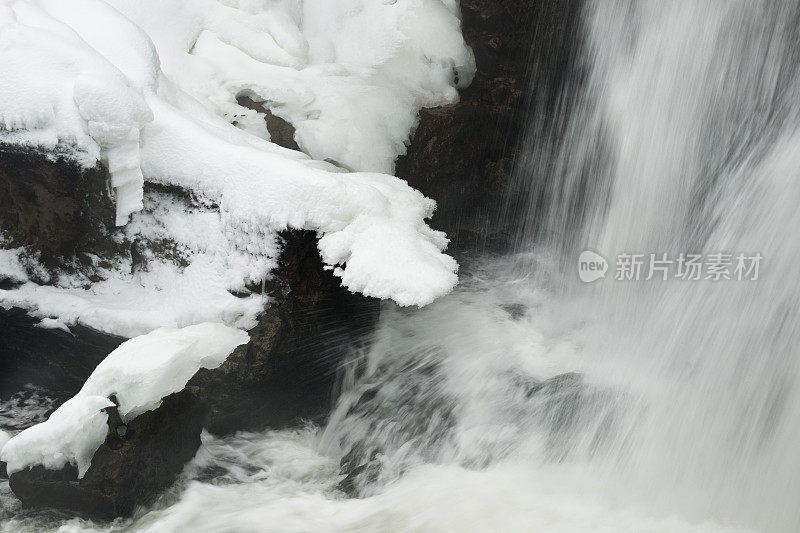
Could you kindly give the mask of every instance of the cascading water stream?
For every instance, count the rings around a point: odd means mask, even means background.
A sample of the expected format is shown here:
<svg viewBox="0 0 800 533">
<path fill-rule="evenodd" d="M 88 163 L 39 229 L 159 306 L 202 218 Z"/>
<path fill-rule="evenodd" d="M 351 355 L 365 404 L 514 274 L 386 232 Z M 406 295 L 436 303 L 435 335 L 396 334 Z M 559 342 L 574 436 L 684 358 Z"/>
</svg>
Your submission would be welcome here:
<svg viewBox="0 0 800 533">
<path fill-rule="evenodd" d="M 611 1 L 590 3 L 585 9 L 587 79 L 574 99 L 562 139 L 532 138 L 521 176 L 532 182 L 530 222 L 523 224 L 522 253 L 476 269 L 457 295 L 431 308 L 412 315 L 389 311 L 372 352 L 363 363 L 363 376 L 344 398 L 322 441 L 345 455 L 345 465 L 358 465 L 361 495 L 374 493 L 416 465 L 432 461 L 479 469 L 510 458 L 541 462 L 579 462 L 603 483 L 629 486 L 647 499 L 695 520 L 706 519 L 765 530 L 796 531 L 800 524 L 795 498 L 800 488 L 800 456 L 793 452 L 800 429 L 798 278 L 792 261 L 800 252 L 795 234 L 800 196 L 800 7 L 793 2 L 710 1 Z M 614 281 L 614 257 L 623 252 L 677 256 L 681 253 L 763 255 L 759 280 Z M 607 278 L 587 287 L 573 273 L 582 249 L 597 250 L 612 263 Z M 573 373 L 541 382 L 566 370 L 583 372 L 583 380 Z"/>
</svg>

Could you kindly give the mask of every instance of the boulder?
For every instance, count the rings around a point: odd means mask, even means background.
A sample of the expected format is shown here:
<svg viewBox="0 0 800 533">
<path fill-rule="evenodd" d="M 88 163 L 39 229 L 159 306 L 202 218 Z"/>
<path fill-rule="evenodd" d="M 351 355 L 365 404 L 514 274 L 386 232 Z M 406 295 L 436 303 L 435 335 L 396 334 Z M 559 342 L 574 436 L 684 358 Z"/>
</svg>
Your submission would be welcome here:
<svg viewBox="0 0 800 533">
<path fill-rule="evenodd" d="M 171 484 L 200 446 L 200 434 L 204 426 L 218 435 L 243 430 L 286 427 L 304 419 L 324 421 L 332 406 L 339 368 L 351 349 L 356 349 L 373 329 L 379 313 L 379 301 L 349 293 L 323 265 L 316 247 L 316 236 L 311 232 L 292 231 L 284 234 L 284 246 L 279 269 L 269 288 L 276 301 L 261 316 L 249 343 L 236 349 L 222 366 L 213 370 L 200 369 L 184 391 L 167 397 L 158 409 L 143 414 L 125 426 L 114 408 L 110 409 L 108 437 L 95 454 L 87 474 L 79 480 L 74 465 L 55 471 L 39 466 L 11 474 L 9 486 L 25 507 L 53 507 L 104 520 L 131 514 L 137 505 L 146 505 Z M 0 314 L 8 323 L 5 330 L 13 334 L 2 339 L 11 355 L 4 360 L 11 373 L 3 382 L 11 391 L 31 381 L 63 392 L 66 397 L 75 393 L 96 365 L 123 340 L 78 328 L 78 334 L 34 328 L 35 321 L 18 309 Z M 42 350 L 41 357 L 30 350 Z"/>
<path fill-rule="evenodd" d="M 213 433 L 224 434 L 239 430 L 259 430 L 268 427 L 285 427 L 303 419 L 321 422 L 325 420 L 333 404 L 338 372 L 344 359 L 363 342 L 373 329 L 379 315 L 379 300 L 347 292 L 330 270 L 324 269 L 316 245 L 316 234 L 306 231 L 288 231 L 283 234 L 284 246 L 279 266 L 269 290 L 276 300 L 259 319 L 257 326 L 249 332 L 251 339 L 248 344 L 238 347 L 218 369 L 199 371 L 188 385 L 210 406 L 205 426 Z"/>
<path fill-rule="evenodd" d="M 136 506 L 150 503 L 164 489 L 172 484 L 187 462 L 193 458 L 200 445 L 200 435 L 203 427 L 204 409 L 197 397 L 185 390 L 165 398 L 161 406 L 155 410 L 144 413 L 125 426 L 114 409 L 109 409 L 109 436 L 93 456 L 92 464 L 82 479 L 78 479 L 77 467 L 70 465 L 55 471 L 38 466 L 11 474 L 9 481 L 10 487 L 25 507 L 47 507 L 73 511 L 92 518 L 109 519 L 132 514 Z"/>
<path fill-rule="evenodd" d="M 279 267 L 268 287 L 275 300 L 261 316 L 256 327 L 250 331 L 251 341 L 235 350 L 219 369 L 201 370 L 188 385 L 208 407 L 207 427 L 215 433 L 223 434 L 241 430 L 257 430 L 269 427 L 285 427 L 302 419 L 323 420 L 331 408 L 339 368 L 350 350 L 362 343 L 373 328 L 379 313 L 379 300 L 351 293 L 342 287 L 330 270 L 325 270 L 316 247 L 316 236 L 313 232 L 289 231 L 284 233 L 284 247 Z M 69 332 L 58 329 L 43 329 L 36 326 L 39 321 L 17 308 L 0 309 L 0 398 L 7 398 L 31 385 L 44 389 L 57 405 L 74 395 L 98 364 L 125 340 L 80 326 L 71 327 Z"/>
<path fill-rule="evenodd" d="M 303 418 L 322 422 L 331 410 L 340 366 L 345 358 L 364 341 L 373 328 L 379 313 L 379 301 L 349 293 L 323 265 L 316 247 L 316 235 L 311 232 L 292 231 L 284 233 L 284 247 L 279 268 L 268 288 L 276 300 L 261 316 L 249 343 L 236 349 L 219 369 L 199 371 L 184 391 L 167 397 L 158 409 L 143 414 L 125 426 L 114 408 L 110 409 L 108 438 L 95 454 L 87 474 L 79 480 L 74 465 L 55 471 L 39 466 L 12 474 L 9 486 L 25 507 L 52 507 L 103 520 L 131 514 L 137 505 L 146 505 L 171 484 L 200 446 L 200 434 L 204 426 L 217 434 L 291 426 Z M 0 340 L 0 362 L 3 366 L 0 391 L 14 392 L 30 382 L 51 390 L 59 403 L 78 391 L 95 366 L 124 340 L 81 328 L 72 328 L 72 332 L 37 329 L 36 320 L 17 309 L 0 312 L 4 334 Z"/>
</svg>

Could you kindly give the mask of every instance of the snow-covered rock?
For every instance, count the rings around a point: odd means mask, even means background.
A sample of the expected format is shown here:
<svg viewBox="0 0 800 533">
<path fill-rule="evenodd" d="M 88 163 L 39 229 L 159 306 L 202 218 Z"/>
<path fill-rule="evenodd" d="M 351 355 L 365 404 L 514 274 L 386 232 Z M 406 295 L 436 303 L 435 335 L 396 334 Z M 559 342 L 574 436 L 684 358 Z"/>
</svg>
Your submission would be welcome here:
<svg viewBox="0 0 800 533">
<path fill-rule="evenodd" d="M 157 60 L 151 44 L 103 2 L 79 1 L 42 0 L 38 1 L 0 1 L 0 69 L 4 79 L 0 87 L 0 142 L 33 146 L 56 152 L 67 152 L 87 166 L 93 166 L 100 158 L 107 163 L 117 200 L 117 224 L 124 224 L 131 213 L 141 209 L 143 179 L 139 158 L 139 136 L 142 126 L 153 118 L 139 87 L 107 57 L 94 48 L 74 26 L 79 23 L 81 29 L 94 27 L 105 33 L 111 43 L 124 39 L 127 45 L 140 46 L 135 55 L 151 55 L 150 76 L 151 87 L 157 68 Z M 90 20 L 84 15 L 90 11 L 95 11 Z"/>
<path fill-rule="evenodd" d="M 118 401 L 117 409 L 123 422 L 128 422 L 144 412 L 158 408 L 164 397 L 182 390 L 199 368 L 217 368 L 237 346 L 246 343 L 249 337 L 244 332 L 218 324 L 204 323 L 180 329 L 163 328 L 125 342 L 98 365 L 79 393 L 56 410 L 47 421 L 27 429 L 9 440 L 0 453 L 0 460 L 6 462 L 8 473 L 13 474 L 34 465 L 41 465 L 50 470 L 57 470 L 69 463 L 77 466 L 79 479 L 88 471 L 93 455 L 106 438 L 108 417 L 106 409 L 116 405 L 109 398 L 113 396 Z"/>
<path fill-rule="evenodd" d="M 257 285 L 275 265 L 279 250 L 278 237 L 268 232 L 261 235 L 260 248 L 251 252 L 236 247 L 230 240 L 218 210 L 212 207 L 193 205 L 186 199 L 154 191 L 144 196 L 145 210 L 133 215 L 131 220 L 120 232 L 119 239 L 135 250 L 136 256 L 121 256 L 105 263 L 101 258 L 93 257 L 95 278 L 90 280 L 81 270 L 72 273 L 60 272 L 58 278 L 47 284 L 28 278 L 22 265 L 46 276 L 47 272 L 23 252 L 21 248 L 0 250 L 0 273 L 13 273 L 13 280 L 21 285 L 12 290 L 0 290 L 0 301 L 3 305 L 24 308 L 39 317 L 55 317 L 68 325 L 81 324 L 106 333 L 131 338 L 162 326 L 177 327 L 204 322 L 220 322 L 236 328 L 249 329 L 255 325 L 255 317 L 265 306 L 266 298 L 260 293 L 250 294 L 246 285 Z M 7 258 L 8 270 L 3 263 L 3 257 Z"/>
<path fill-rule="evenodd" d="M 167 238 L 180 251 L 181 262 L 158 256 L 138 271 L 128 257 L 99 260 L 92 276 L 61 274 L 44 285 L 37 275 L 12 290 L 0 292 L 0 303 L 25 307 L 38 317 L 82 324 L 129 337 L 163 325 L 182 326 L 210 319 L 239 327 L 251 327 L 265 300 L 259 295 L 241 299 L 230 295 L 267 278 L 278 255 L 277 232 L 290 227 L 318 232 L 320 256 L 349 290 L 407 305 L 424 305 L 450 290 L 457 281 L 455 261 L 443 253 L 447 237 L 424 224 L 436 205 L 395 177 L 371 172 L 392 172 L 394 159 L 403 152 L 420 108 L 457 101 L 456 87 L 468 83 L 474 71 L 473 56 L 461 37 L 457 4 L 451 0 L 345 0 L 261 1 L 175 0 L 160 1 L 99 0 L 0 0 L 0 143 L 39 148 L 91 167 L 101 163 L 108 169 L 116 200 L 118 225 L 133 219 L 113 240 Z M 308 155 L 271 144 L 261 113 L 236 103 L 244 95 L 295 126 L 297 142 Z M 154 195 L 148 210 L 141 180 L 189 191 L 194 204 L 182 214 L 164 196 Z M 8 245 L 0 253 L 0 264 L 12 270 L 42 270 L 30 255 Z"/>
<path fill-rule="evenodd" d="M 108 436 L 92 457 L 92 463 L 82 478 L 78 479 L 78 469 L 70 463 L 54 471 L 40 465 L 12 474 L 9 479 L 9 486 L 25 507 L 33 508 L 40 507 L 61 509 L 87 517 L 109 520 L 122 516 L 130 516 L 138 506 L 150 503 L 160 492 L 171 484 L 197 452 L 201 442 L 204 414 L 204 409 L 198 398 L 188 390 L 166 396 L 159 408 L 144 413 L 127 424 L 121 424 L 116 408 L 109 408 Z"/>
</svg>

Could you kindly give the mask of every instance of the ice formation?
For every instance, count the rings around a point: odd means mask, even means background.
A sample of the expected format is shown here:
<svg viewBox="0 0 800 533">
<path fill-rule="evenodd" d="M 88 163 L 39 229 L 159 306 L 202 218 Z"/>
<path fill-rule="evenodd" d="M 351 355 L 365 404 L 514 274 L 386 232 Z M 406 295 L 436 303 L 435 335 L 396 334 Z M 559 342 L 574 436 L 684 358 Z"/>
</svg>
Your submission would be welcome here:
<svg viewBox="0 0 800 533">
<path fill-rule="evenodd" d="M 79 393 L 56 410 L 47 421 L 29 428 L 10 439 L 0 451 L 0 459 L 6 462 L 9 475 L 37 464 L 55 470 L 69 463 L 76 465 L 81 478 L 88 469 L 93 455 L 106 438 L 108 416 L 104 410 L 115 405 L 108 397 L 116 396 L 119 414 L 124 422 L 128 422 L 144 412 L 155 409 L 160 405 L 163 398 L 184 388 L 191 377 L 201 368 L 217 368 L 237 346 L 246 343 L 249 338 L 245 332 L 219 324 L 203 323 L 179 329 L 161 328 L 125 342 L 98 365 Z"/>
<path fill-rule="evenodd" d="M 152 262 L 147 272 L 132 272 L 125 260 L 104 272 L 100 282 L 64 276 L 48 287 L 19 276 L 20 250 L 0 250 L 0 274 L 25 282 L 13 291 L 0 291 L 2 305 L 22 305 L 41 317 L 88 324 L 99 329 L 133 337 L 161 325 L 181 326 L 209 319 L 248 328 L 264 302 L 260 294 L 238 299 L 230 294 L 269 275 L 278 252 L 277 232 L 290 227 L 317 231 L 322 259 L 350 290 L 408 305 L 424 305 L 450 290 L 457 281 L 455 260 L 442 253 L 448 239 L 425 224 L 436 204 L 389 174 L 414 127 L 418 108 L 455 102 L 458 88 L 471 81 L 475 62 L 461 35 L 458 8 L 454 0 L 284 0 L 267 2 L 248 0 L 109 0 L 0 0 L 0 142 L 33 146 L 74 158 L 88 167 L 102 161 L 110 170 L 122 235 L 149 237 L 164 233 L 182 249 L 188 266 Z M 303 154 L 270 143 L 262 113 L 236 103 L 243 95 L 293 124 Z M 199 202 L 181 215 L 169 199 L 143 195 L 143 180 L 188 189 Z"/>
</svg>

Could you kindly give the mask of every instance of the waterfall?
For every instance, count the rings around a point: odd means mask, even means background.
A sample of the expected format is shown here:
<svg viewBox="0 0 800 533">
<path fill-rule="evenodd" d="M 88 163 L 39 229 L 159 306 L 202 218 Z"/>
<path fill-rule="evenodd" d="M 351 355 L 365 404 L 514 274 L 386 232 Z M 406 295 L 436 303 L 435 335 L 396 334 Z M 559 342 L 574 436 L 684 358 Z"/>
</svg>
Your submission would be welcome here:
<svg viewBox="0 0 800 533">
<path fill-rule="evenodd" d="M 373 494 L 418 465 L 431 462 L 479 469 L 509 459 L 548 464 L 578 463 L 606 485 L 633 487 L 642 497 L 691 518 L 769 530 L 796 531 L 800 526 L 796 496 L 800 487 L 800 456 L 793 451 L 800 428 L 798 277 L 791 261 L 800 255 L 800 244 L 793 232 L 800 221 L 800 78 L 800 6 L 793 1 L 593 1 L 584 6 L 581 60 L 587 77 L 572 85 L 552 135 L 543 137 L 541 124 L 532 124 L 527 156 L 516 177 L 526 183 L 530 208 L 520 222 L 518 254 L 500 259 L 475 261 L 456 295 L 418 313 L 386 308 L 375 346 L 355 364 L 359 377 L 343 398 L 323 437 L 323 446 L 342 454 L 345 467 L 359 466 L 357 478 L 361 495 Z M 675 279 L 615 281 L 615 261 L 621 253 L 664 256 L 730 254 L 732 273 L 736 254 L 762 258 L 758 280 Z M 575 275 L 580 250 L 596 250 L 611 263 L 605 278 L 589 286 Z"/>
<path fill-rule="evenodd" d="M 620 252 L 667 253 L 675 259 L 681 252 L 761 254 L 765 260 L 758 281 L 606 282 L 591 295 L 595 308 L 606 315 L 612 334 L 627 337 L 629 343 L 607 361 L 625 388 L 642 397 L 631 409 L 637 413 L 610 442 L 615 463 L 637 471 L 637 475 L 655 481 L 663 496 L 699 491 L 705 495 L 685 498 L 724 517 L 741 517 L 762 527 L 795 530 L 800 526 L 800 516 L 791 500 L 800 483 L 800 463 L 790 450 L 800 430 L 800 399 L 797 388 L 799 324 L 797 278 L 790 262 L 800 249 L 791 229 L 797 226 L 800 170 L 798 119 L 800 100 L 798 20 L 800 8 L 795 2 L 599 2 L 589 7 L 587 28 L 593 68 L 586 93 L 593 103 L 587 116 L 574 115 L 575 123 L 602 124 L 604 154 L 588 154 L 609 162 L 606 174 L 597 176 L 603 191 L 589 202 L 579 232 L 580 245 L 602 251 L 610 260 Z M 548 222 L 566 226 L 562 206 L 554 206 Z M 574 157 L 569 143 L 564 143 L 560 157 Z M 573 177 L 567 177 L 569 194 L 577 194 Z"/>
<path fill-rule="evenodd" d="M 346 362 L 338 402 L 325 426 L 215 438 L 209 435 L 179 484 L 152 508 L 109 527 L 73 520 L 62 530 L 206 531 L 453 531 L 664 532 L 799 531 L 800 439 L 800 280 L 792 261 L 800 255 L 800 47 L 800 3 L 793 0 L 585 0 L 569 68 L 556 60 L 561 93 L 548 85 L 530 102 L 524 158 L 517 162 L 506 213 L 519 229 L 511 253 L 464 259 L 456 291 L 419 310 L 384 302 L 375 336 Z M 594 268 L 606 261 L 604 275 L 581 281 L 579 259 L 588 250 Z M 23 515 L 2 531 L 40 531 L 42 524 L 35 515 Z M 700 279 L 684 279 L 676 274 L 690 255 L 702 259 Z M 643 261 L 638 279 L 623 267 L 635 256 Z M 735 272 L 739 255 L 752 261 L 740 280 Z M 657 259 L 665 270 L 647 276 Z M 717 275 L 727 257 L 726 275 Z"/>
</svg>

